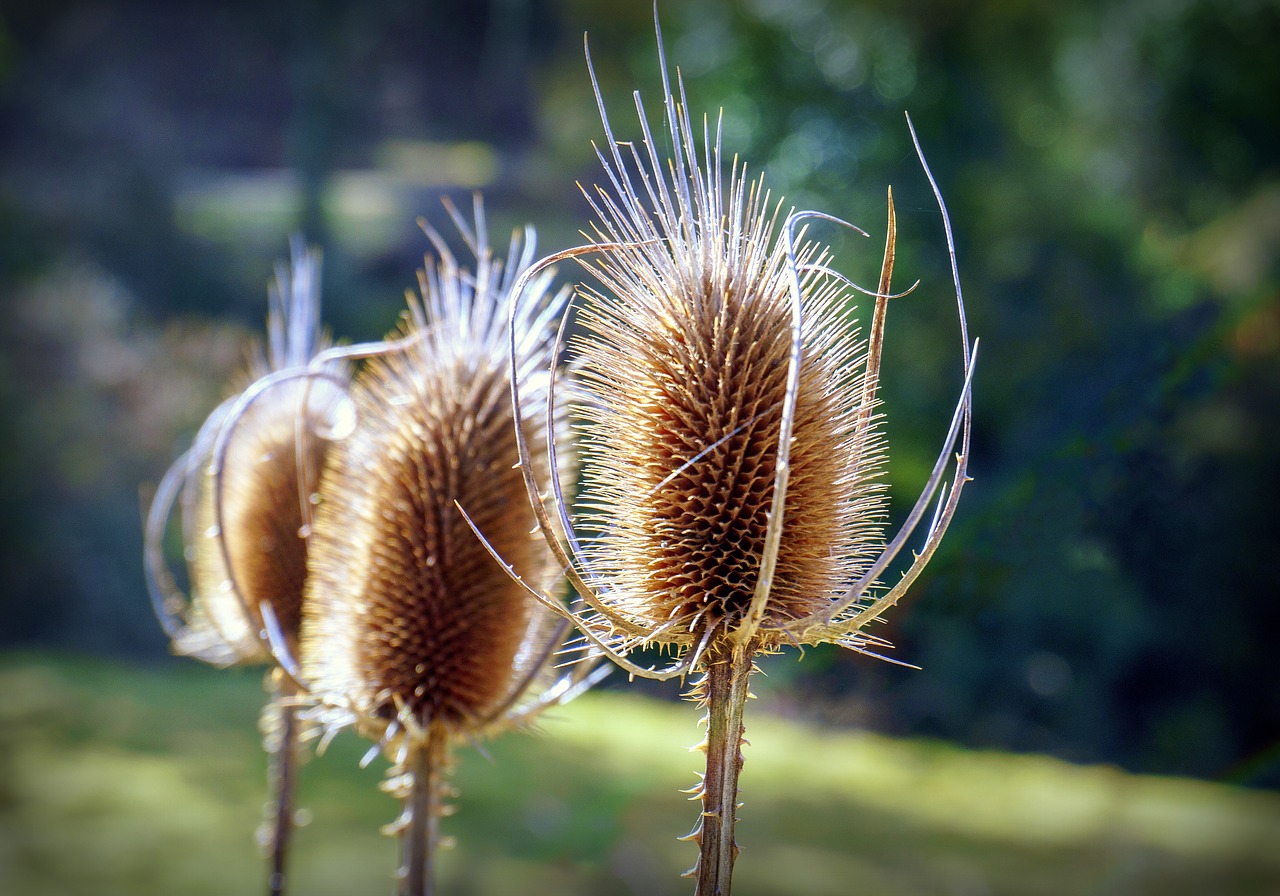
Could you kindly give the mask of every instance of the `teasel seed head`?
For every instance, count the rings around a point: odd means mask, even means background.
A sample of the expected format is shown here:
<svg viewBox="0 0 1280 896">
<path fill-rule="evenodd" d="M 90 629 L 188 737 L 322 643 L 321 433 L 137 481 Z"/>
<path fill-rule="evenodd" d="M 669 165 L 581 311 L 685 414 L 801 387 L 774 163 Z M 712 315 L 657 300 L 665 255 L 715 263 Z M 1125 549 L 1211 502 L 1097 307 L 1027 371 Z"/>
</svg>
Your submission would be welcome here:
<svg viewBox="0 0 1280 896">
<path fill-rule="evenodd" d="M 562 622 L 526 597 L 470 529 L 460 507 L 501 552 L 545 586 L 560 576 L 554 560 L 532 525 L 512 432 L 504 309 L 512 284 L 532 259 L 532 232 L 513 238 L 508 268 L 485 243 L 483 216 L 477 199 L 475 231 L 449 208 L 476 256 L 474 272 L 461 267 L 435 232 L 428 229 L 438 254 L 420 275 L 421 301 L 411 296 L 404 325 L 363 368 L 352 389 L 358 425 L 328 456 L 310 554 L 302 639 L 302 676 L 334 726 L 354 721 L 369 736 L 386 739 L 425 737 L 429 728 L 468 737 L 509 723 L 543 698 L 551 676 L 551 656 L 566 632 Z M 543 371 L 549 359 L 547 325 L 566 295 L 551 293 L 549 273 L 534 282 L 527 313 L 518 320 L 517 365 L 527 377 Z M 545 413 L 535 398 L 526 404 L 528 438 L 545 444 Z M 546 476 L 546 455 L 539 453 L 530 460 Z"/>
<path fill-rule="evenodd" d="M 584 541 L 560 493 L 547 510 L 534 468 L 524 465 L 525 489 L 543 535 L 579 594 L 581 603 L 567 606 L 544 594 L 534 596 L 578 625 L 587 641 L 632 673 L 661 679 L 702 672 L 690 696 L 706 708 L 706 771 L 693 793 L 703 806 L 690 838 L 700 851 L 693 870 L 699 896 L 728 896 L 731 890 L 746 700 L 755 655 L 791 644 L 834 642 L 859 650 L 882 642 L 862 630 L 896 601 L 933 553 L 955 510 L 967 470 L 972 356 L 956 277 L 965 382 L 936 468 L 901 531 L 887 541 L 882 473 L 887 457 L 877 406 L 879 366 L 897 235 L 891 193 L 885 253 L 877 289 L 861 289 L 833 270 L 829 251 L 805 237 L 805 222 L 848 223 L 818 212 L 782 213 L 735 159 L 724 171 L 719 128 L 704 122 L 699 146 L 681 83 L 678 98 L 670 87 L 659 28 L 665 118 L 674 154 L 662 159 L 637 93 L 642 142 L 617 142 L 591 72 L 608 146 L 598 153 L 609 185 L 586 194 L 597 216 L 593 241 L 540 261 L 597 255 L 588 266 L 602 288 L 583 290 L 582 335 L 573 342 L 584 398 L 579 404 L 584 488 L 578 521 L 595 533 Z M 939 490 L 944 490 L 923 547 L 898 584 L 885 588 L 879 581 Z M 665 670 L 639 666 L 626 656 L 635 648 L 657 644 L 677 655 Z M 850 300 L 858 290 L 873 299 L 868 335 L 860 339 Z M 511 377 L 522 461 L 532 456 L 519 424 L 524 384 Z M 941 484 L 957 440 L 952 483 Z"/>
<path fill-rule="evenodd" d="M 659 36 L 666 127 L 675 152 L 663 159 L 637 94 L 642 141 L 617 141 L 596 85 L 607 145 L 598 151 L 607 182 L 586 195 L 597 217 L 591 243 L 544 258 L 540 264 L 595 255 L 586 266 L 600 286 L 579 289 L 583 302 L 572 347 L 584 397 L 576 406 L 584 484 L 574 519 L 560 497 L 543 513 L 542 482 L 526 467 L 526 490 L 542 531 L 583 600 L 573 609 L 541 595 L 542 603 L 572 619 L 590 641 L 634 674 L 667 677 L 689 673 L 709 646 L 726 639 L 749 653 L 829 641 L 858 650 L 886 643 L 862 630 L 898 600 L 931 557 L 954 513 L 967 473 L 973 358 L 957 276 L 963 386 L 933 473 L 900 530 L 889 539 L 883 473 L 888 460 L 877 393 L 896 238 L 892 193 L 881 278 L 875 289 L 861 288 L 833 269 L 831 251 L 806 236 L 806 227 L 822 221 L 867 235 L 849 223 L 820 212 L 784 212 L 738 162 L 722 156 L 719 124 L 692 125 L 681 81 L 673 92 Z M 922 545 L 897 584 L 881 581 L 917 529 L 938 499 Z M 628 663 L 628 651 L 655 643 L 678 657 L 665 671 Z M 512 401 L 518 409 L 528 389 L 516 378 Z M 947 228 L 948 247 L 953 245 L 941 197 L 929 176 Z M 860 327 L 856 298 L 871 308 Z"/>
<path fill-rule="evenodd" d="M 757 181 L 745 189 L 735 169 L 728 190 L 745 201 L 706 209 L 707 218 L 655 229 L 636 245 L 605 254 L 594 270 L 606 290 L 590 292 L 582 321 L 588 333 L 575 342 L 584 388 L 585 484 L 599 537 L 586 549 L 587 564 L 606 581 L 617 612 L 658 643 L 689 646 L 738 630 L 748 614 L 760 577 L 778 471 L 778 446 L 787 394 L 791 333 L 791 294 L 785 246 L 772 238 L 775 215 Z M 875 424 L 861 426 L 860 378 L 854 371 L 866 356 L 846 309 L 844 284 L 813 273 L 804 275 L 803 361 L 793 409 L 787 510 L 762 629 L 769 632 L 814 613 L 851 583 L 881 542 L 884 519 L 883 488 L 877 476 L 884 459 L 883 441 Z M 597 203 L 606 213 L 605 240 L 646 223 L 638 211 Z M 799 263 L 824 260 L 814 248 L 805 246 Z"/>
<path fill-rule="evenodd" d="M 163 480 L 147 523 L 147 566 L 159 615 L 171 633 L 174 650 L 221 665 L 267 661 L 272 657 L 263 630 L 271 623 L 289 643 L 296 643 L 301 616 L 311 497 L 330 439 L 349 425 L 350 404 L 345 399 L 346 380 L 341 365 L 308 366 L 329 345 L 319 326 L 319 255 L 294 241 L 292 266 L 280 268 L 269 294 L 268 339 L 265 349 L 256 349 L 240 388 L 209 416 L 192 446 Z M 192 593 L 188 605 L 181 599 L 161 558 L 160 544 L 174 501 L 181 502 L 184 550 Z"/>
</svg>

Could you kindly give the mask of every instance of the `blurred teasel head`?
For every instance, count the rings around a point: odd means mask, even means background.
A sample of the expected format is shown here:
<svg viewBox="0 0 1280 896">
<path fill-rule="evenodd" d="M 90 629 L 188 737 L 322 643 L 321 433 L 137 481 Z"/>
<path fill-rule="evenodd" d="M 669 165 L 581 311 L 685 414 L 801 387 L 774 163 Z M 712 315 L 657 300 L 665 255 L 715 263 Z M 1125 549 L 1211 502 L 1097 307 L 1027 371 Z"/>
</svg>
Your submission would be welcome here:
<svg viewBox="0 0 1280 896">
<path fill-rule="evenodd" d="M 273 625 L 289 642 L 296 642 L 301 616 L 310 514 L 315 484 L 331 439 L 350 424 L 345 375 L 340 365 L 309 366 L 327 344 L 319 325 L 320 258 L 295 240 L 290 266 L 281 266 L 269 293 L 268 340 L 255 350 L 242 386 L 209 416 L 189 450 L 173 465 L 158 487 L 146 525 L 146 569 L 157 614 L 171 637 L 175 651 L 221 665 L 269 660 L 265 628 Z M 183 598 L 164 560 L 163 541 L 176 503 L 179 509 L 191 599 Z"/>
<path fill-rule="evenodd" d="M 449 205 L 449 211 L 475 258 L 474 270 L 461 265 L 438 233 L 424 225 L 436 251 L 420 275 L 421 299 L 411 295 L 403 327 L 374 352 L 353 385 L 357 427 L 329 455 L 312 540 L 302 634 L 301 677 L 319 705 L 316 716 L 332 730 L 350 723 L 381 744 L 393 761 L 390 790 L 406 800 L 406 812 L 394 829 L 405 836 L 404 892 L 418 893 L 430 877 L 429 864 L 449 744 L 520 723 L 547 705 L 563 701 L 590 682 L 587 665 L 556 677 L 555 655 L 570 626 L 525 596 L 467 526 L 464 509 L 501 551 L 548 588 L 561 578 L 559 567 L 536 530 L 519 468 L 509 393 L 505 308 L 512 285 L 534 258 L 532 230 L 513 237 L 507 264 L 495 257 L 486 240 L 482 209 L 477 198 L 474 229 Z M 521 377 L 547 376 L 550 330 L 567 292 L 552 292 L 550 271 L 528 283 L 523 313 L 516 319 L 515 366 Z M 543 401 L 533 395 L 522 405 L 527 439 L 545 445 L 547 427 L 563 431 L 563 415 L 548 420 Z M 545 455 L 535 451 L 526 461 L 543 477 L 550 471 Z"/>
<path fill-rule="evenodd" d="M 159 485 L 146 522 L 144 558 L 154 608 L 177 651 L 221 666 L 272 660 L 272 638 L 287 646 L 298 644 L 314 488 L 331 439 L 342 437 L 352 420 L 343 365 L 318 361 L 328 344 L 319 327 L 320 256 L 294 240 L 291 266 L 281 266 L 269 293 L 268 340 L 252 359 L 243 385 L 208 417 L 190 449 L 174 464 Z M 293 771 L 300 758 L 295 683 L 274 666 L 266 682 L 272 695 L 260 721 L 270 759 L 268 776 L 273 795 L 259 836 L 271 857 L 270 893 L 284 893 L 286 856 L 293 823 Z M 190 599 L 181 593 L 164 559 L 163 545 L 175 504 L 179 509 Z"/>
<path fill-rule="evenodd" d="M 352 434 L 334 446 L 323 477 L 313 539 L 303 628 L 302 673 L 315 697 L 350 712 L 363 725 L 424 728 L 436 723 L 471 732 L 501 721 L 537 691 L 526 687 L 547 664 L 560 621 L 524 596 L 474 536 L 459 507 L 486 530 L 492 542 L 548 586 L 560 578 L 557 565 L 534 526 L 518 464 L 509 394 L 504 307 L 512 284 L 533 258 L 532 234 L 513 238 L 509 268 L 488 247 L 479 200 L 474 229 L 453 211 L 455 222 L 476 258 L 474 272 L 460 265 L 442 238 L 428 227 L 437 254 L 420 273 L 421 299 L 411 294 L 404 322 L 357 376 L 352 393 L 357 423 Z M 529 286 L 516 352 L 522 376 L 544 375 L 549 356 L 548 322 L 554 320 L 566 294 L 552 292 L 549 271 Z M 543 404 L 533 395 L 523 407 L 530 442 L 545 445 Z M 545 476 L 546 456 L 536 452 L 529 462 Z M 563 429 L 563 414 L 551 424 Z"/>
</svg>

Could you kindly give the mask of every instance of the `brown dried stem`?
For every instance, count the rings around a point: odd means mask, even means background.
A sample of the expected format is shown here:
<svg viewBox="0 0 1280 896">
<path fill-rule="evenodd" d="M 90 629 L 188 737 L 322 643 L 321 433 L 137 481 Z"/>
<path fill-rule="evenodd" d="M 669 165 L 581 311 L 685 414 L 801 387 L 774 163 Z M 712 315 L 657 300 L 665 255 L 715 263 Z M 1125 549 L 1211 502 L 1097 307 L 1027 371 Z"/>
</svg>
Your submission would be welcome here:
<svg viewBox="0 0 1280 896">
<path fill-rule="evenodd" d="M 738 807 L 738 781 L 743 762 L 744 707 L 749 691 L 749 679 L 753 668 L 754 646 L 742 647 L 723 637 L 707 651 L 705 676 L 699 686 L 701 700 L 707 708 L 705 741 L 697 747 L 706 753 L 706 773 L 696 793 L 704 805 L 698 824 L 688 838 L 699 845 L 699 860 L 687 875 L 696 878 L 695 896 L 726 896 L 730 893 L 733 865 L 739 850 L 735 838 L 736 811 Z"/>
<path fill-rule="evenodd" d="M 407 755 L 401 767 L 405 776 L 404 813 L 401 819 L 402 863 L 399 873 L 399 896 L 429 896 L 434 892 L 436 857 L 440 843 L 440 818 L 449 811 L 443 799 L 447 796 L 450 765 L 449 734 L 441 725 L 433 725 L 425 740 L 413 739 L 407 745 Z"/>
<path fill-rule="evenodd" d="M 267 722 L 273 727 L 268 738 L 269 761 L 268 772 L 268 785 L 274 801 L 269 820 L 268 845 L 270 864 L 268 883 L 268 896 L 282 896 L 286 890 L 288 852 L 295 823 L 294 794 L 300 747 L 296 684 L 278 668 L 267 675 L 271 697 L 265 712 L 277 716 Z"/>
</svg>

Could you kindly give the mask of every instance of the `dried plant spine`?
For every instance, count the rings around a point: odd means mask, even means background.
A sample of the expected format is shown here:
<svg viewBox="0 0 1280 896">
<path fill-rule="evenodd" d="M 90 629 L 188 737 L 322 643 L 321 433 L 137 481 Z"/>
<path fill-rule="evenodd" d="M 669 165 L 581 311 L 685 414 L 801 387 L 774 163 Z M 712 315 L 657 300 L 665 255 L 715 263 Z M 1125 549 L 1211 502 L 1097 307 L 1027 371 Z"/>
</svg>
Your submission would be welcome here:
<svg viewBox="0 0 1280 896">
<path fill-rule="evenodd" d="M 892 198 L 879 288 L 864 291 L 831 269 L 828 251 L 804 237 L 804 224 L 820 219 L 858 229 L 820 212 L 783 213 L 735 161 L 724 168 L 717 129 L 704 122 L 699 145 L 682 90 L 672 92 L 659 34 L 666 124 L 675 153 L 662 159 L 637 95 L 643 139 L 639 144 L 616 141 L 597 86 L 596 92 L 608 144 L 599 154 L 609 185 L 587 194 L 598 218 L 593 243 L 544 258 L 543 264 L 595 254 L 590 270 L 602 288 L 587 290 L 579 320 L 587 334 L 574 343 L 582 385 L 584 495 L 577 509 L 597 535 L 585 542 L 558 491 L 547 511 L 533 466 L 524 465 L 526 490 L 548 544 L 563 564 L 584 604 L 570 608 L 531 587 L 529 594 L 576 623 L 588 641 L 632 674 L 665 679 L 703 672 L 693 696 L 708 707 L 707 772 L 698 790 L 704 809 L 692 836 L 701 852 L 693 871 L 699 895 L 729 894 L 736 846 L 733 841 L 743 713 L 753 656 L 789 645 L 834 642 L 859 651 L 886 644 L 863 629 L 899 599 L 934 551 L 953 515 L 967 474 L 972 359 L 958 282 L 963 387 L 933 474 L 900 531 L 888 541 L 881 472 L 887 460 L 876 400 L 895 239 Z M 915 560 L 892 587 L 880 581 L 941 490 L 937 508 Z M 626 657 L 632 649 L 657 644 L 676 655 L 666 669 L 640 667 Z M 873 304 L 869 334 L 860 336 L 850 299 L 862 291 Z M 512 377 L 516 413 L 525 399 L 519 377 Z"/>
<path fill-rule="evenodd" d="M 405 894 L 428 893 L 452 742 L 486 735 L 519 723 L 545 705 L 566 698 L 588 675 L 584 669 L 557 678 L 551 662 L 569 627 L 523 594 L 475 537 L 459 507 L 487 532 L 494 543 L 547 586 L 560 577 L 556 564 L 532 526 L 512 430 L 503 310 L 513 283 L 532 258 L 532 234 L 513 239 L 509 269 L 489 249 L 479 202 L 474 230 L 454 211 L 454 220 L 476 256 L 474 271 L 460 265 L 438 234 L 428 228 L 438 258 L 428 258 L 404 325 L 367 363 L 352 388 L 358 425 L 332 452 L 324 474 L 313 539 L 303 625 L 301 674 L 321 707 L 320 717 L 332 729 L 349 723 L 380 744 L 393 762 L 386 789 L 404 799 L 404 813 L 388 830 L 404 839 L 400 891 Z M 521 318 L 517 366 L 525 376 L 543 375 L 548 359 L 548 327 L 565 295 L 552 295 L 549 274 L 533 283 L 529 315 Z M 544 444 L 546 417 L 534 398 L 524 407 L 529 416 L 527 436 Z M 545 456 L 528 459 L 545 476 Z"/>
<path fill-rule="evenodd" d="M 266 630 L 269 625 L 293 643 L 297 639 L 305 574 L 310 497 L 331 436 L 343 426 L 345 380 L 338 366 L 313 372 L 308 366 L 327 343 L 319 329 L 319 256 L 295 241 L 291 266 L 281 266 L 269 293 L 268 342 L 252 359 L 242 387 L 209 416 L 193 444 L 162 480 L 148 517 L 145 559 L 154 605 L 176 651 L 220 666 L 271 662 L 272 658 Z M 266 678 L 270 696 L 262 718 L 264 744 L 272 760 L 268 775 L 273 795 L 260 837 L 270 854 L 270 893 L 283 893 L 288 840 L 293 824 L 292 792 L 298 753 L 297 684 L 275 667 Z M 164 561 L 162 543 L 175 505 L 180 505 L 183 543 L 191 595 L 183 597 Z"/>
</svg>

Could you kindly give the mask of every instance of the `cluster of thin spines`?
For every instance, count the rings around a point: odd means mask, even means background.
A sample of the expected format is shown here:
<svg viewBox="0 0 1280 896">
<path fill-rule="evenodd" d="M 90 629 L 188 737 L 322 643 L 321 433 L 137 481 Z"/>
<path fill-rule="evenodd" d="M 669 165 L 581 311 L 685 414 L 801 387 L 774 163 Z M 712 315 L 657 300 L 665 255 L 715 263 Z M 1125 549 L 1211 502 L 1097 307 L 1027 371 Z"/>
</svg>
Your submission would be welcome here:
<svg viewBox="0 0 1280 896">
<path fill-rule="evenodd" d="M 619 609 L 653 628 L 677 618 L 683 622 L 658 640 L 696 643 L 704 626 L 735 625 L 754 593 L 776 473 L 776 454 L 790 344 L 786 284 L 765 282 L 765 292 L 742 298 L 720 284 L 709 284 L 697 293 L 665 297 L 686 303 L 688 325 L 677 332 L 653 315 L 650 293 L 625 293 L 616 304 L 594 306 L 583 321 L 593 334 L 579 343 L 583 381 L 592 398 L 583 415 L 590 423 L 585 475 L 603 534 L 590 551 L 595 569 L 610 580 Z M 806 335 L 810 361 L 803 368 L 794 421 L 788 513 L 767 624 L 776 625 L 804 616 L 849 584 L 856 562 L 879 537 L 879 487 L 867 473 L 877 468 L 877 442 L 855 427 L 858 405 L 850 403 L 844 359 L 827 349 L 831 331 L 814 327 Z M 705 307 L 720 300 L 718 314 Z"/>
</svg>

